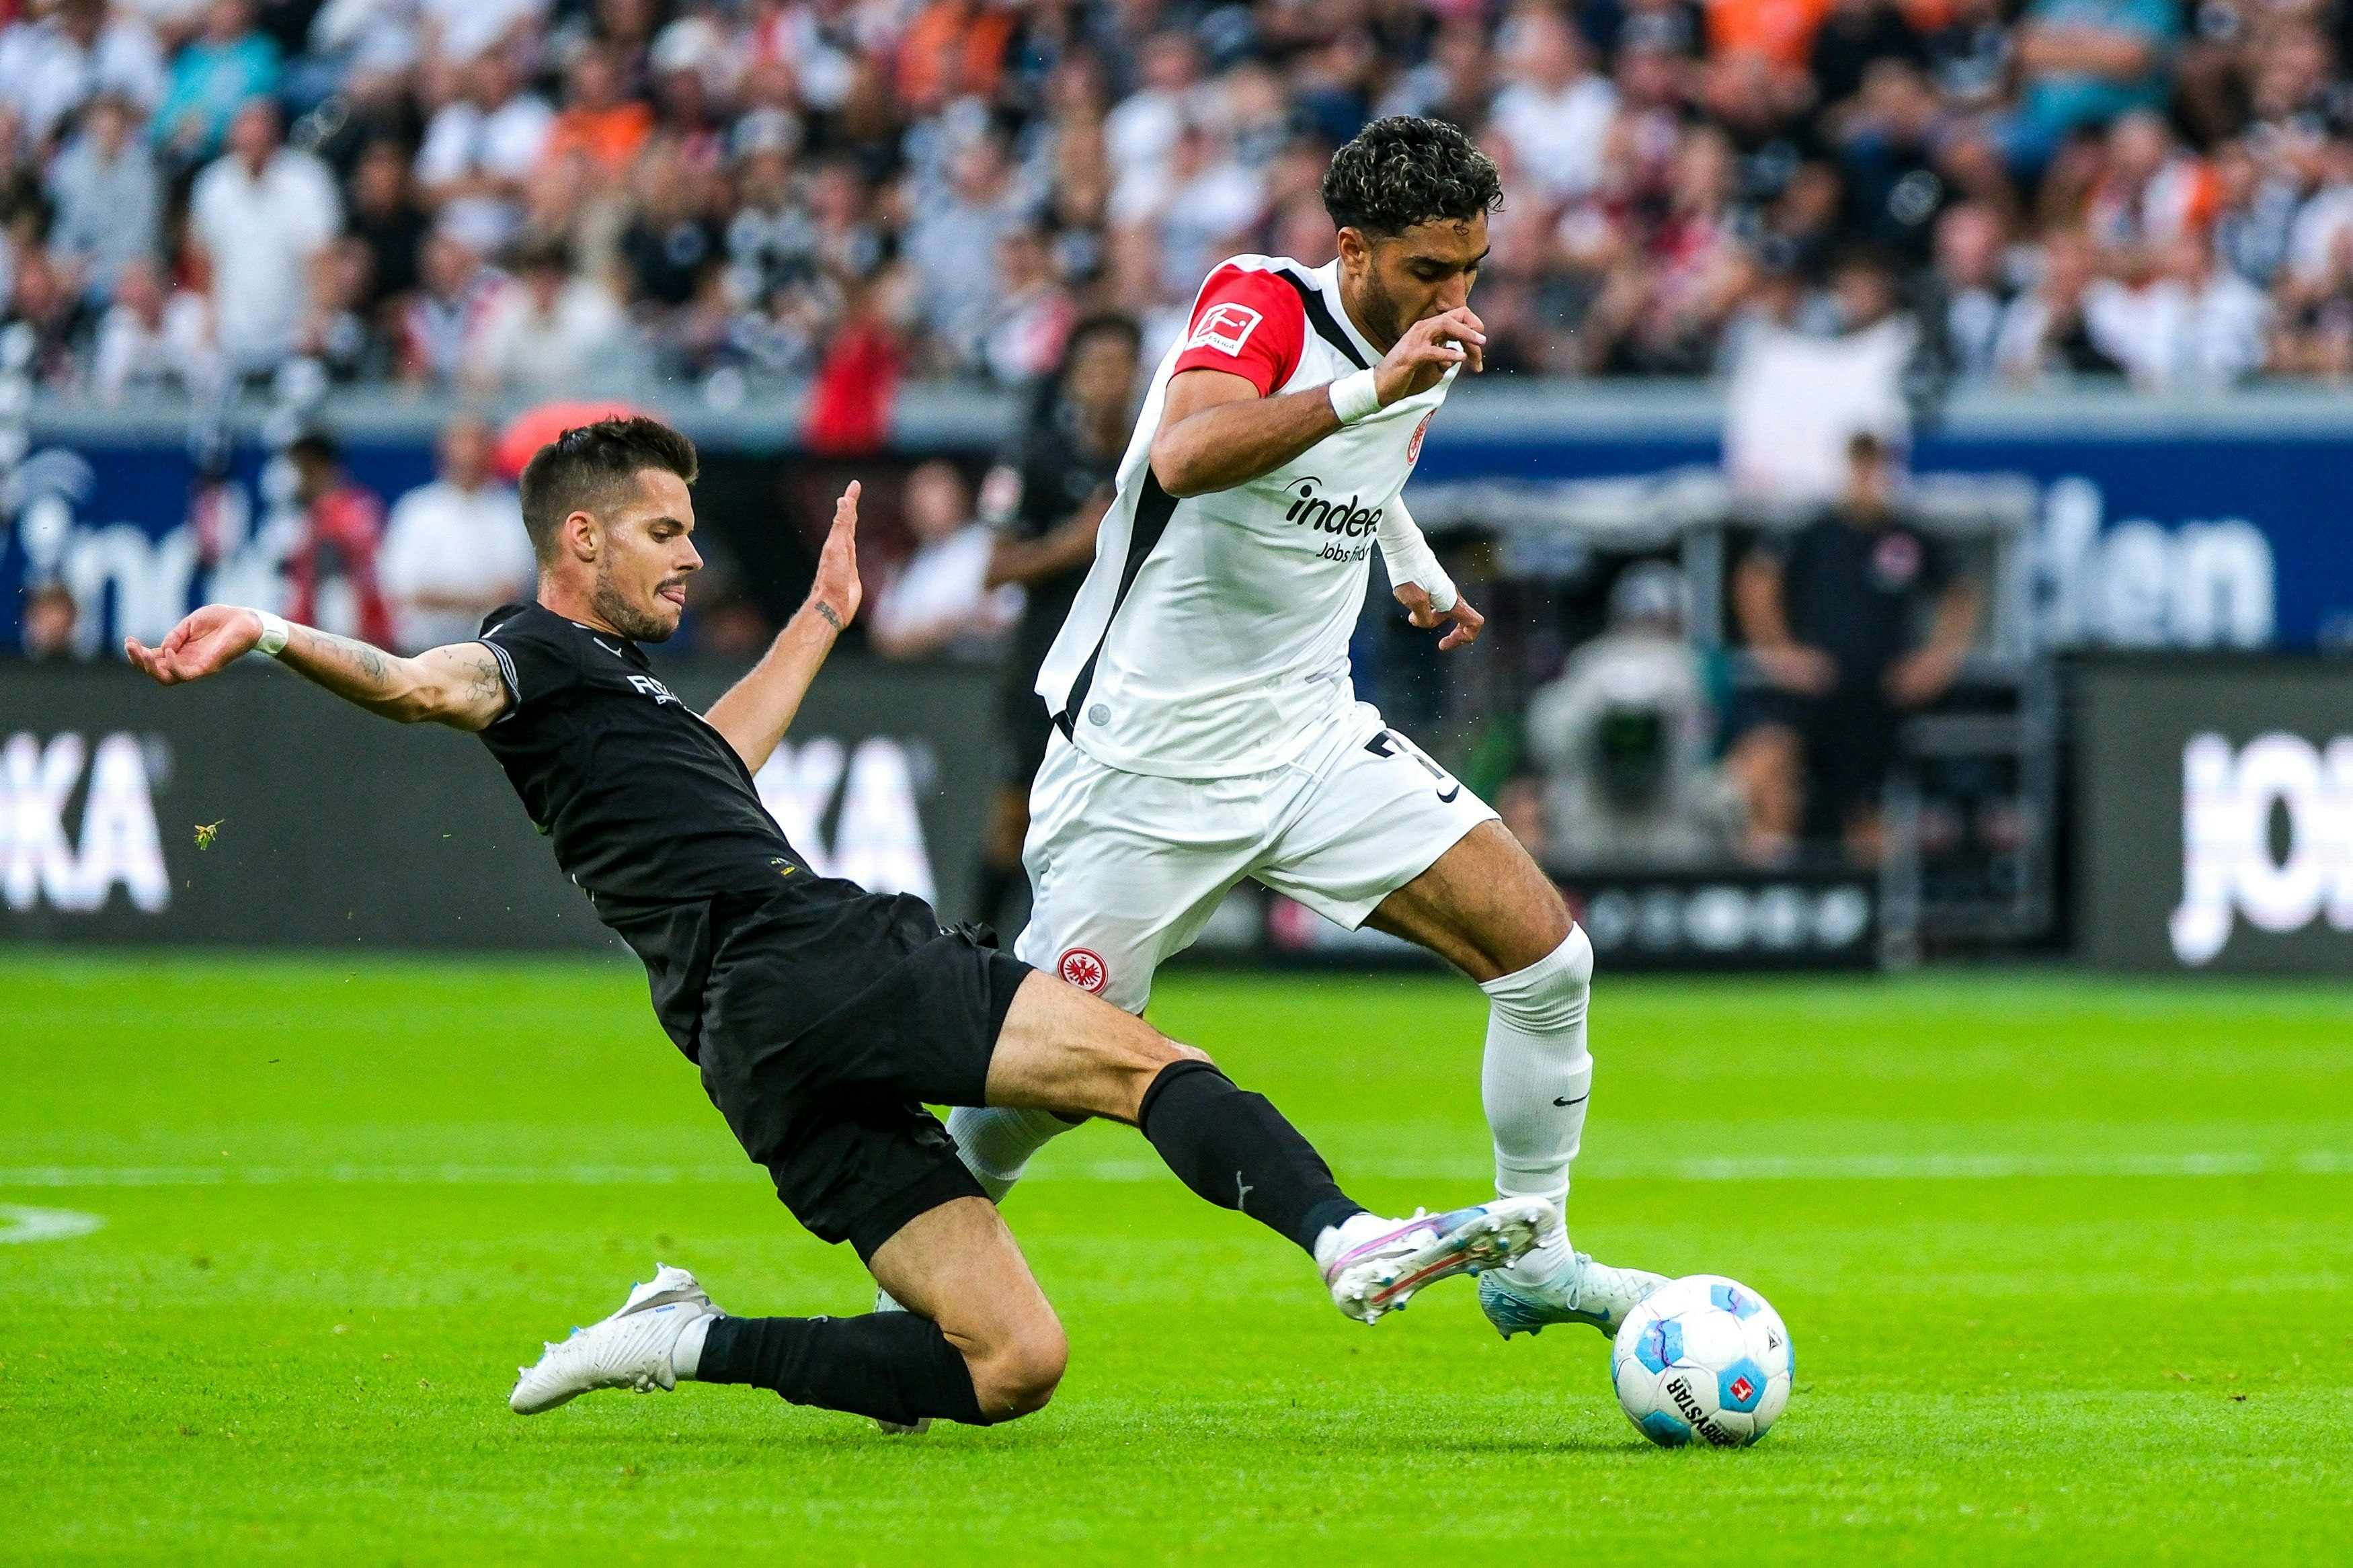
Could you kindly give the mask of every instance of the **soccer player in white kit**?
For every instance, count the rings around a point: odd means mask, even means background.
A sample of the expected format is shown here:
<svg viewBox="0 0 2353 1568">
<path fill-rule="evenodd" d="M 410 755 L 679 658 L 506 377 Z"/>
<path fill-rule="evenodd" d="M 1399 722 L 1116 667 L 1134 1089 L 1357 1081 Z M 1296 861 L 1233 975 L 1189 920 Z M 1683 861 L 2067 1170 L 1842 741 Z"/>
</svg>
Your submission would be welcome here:
<svg viewBox="0 0 2353 1568">
<path fill-rule="evenodd" d="M 1157 964 L 1193 942 L 1230 888 L 1247 876 L 1350 929 L 1367 923 L 1419 943 L 1469 973 L 1492 998 L 1482 1081 L 1501 1194 L 1564 1207 L 1591 1083 L 1585 1023 L 1593 951 L 1553 884 L 1488 807 L 1354 694 L 1347 656 L 1377 543 L 1414 626 L 1444 630 L 1441 649 L 1470 642 L 1482 623 L 1434 559 L 1401 499 L 1430 421 L 1463 365 L 1481 369 L 1483 329 L 1466 303 L 1501 193 L 1495 167 L 1455 128 L 1402 116 L 1376 121 L 1335 156 L 1322 186 L 1340 254 L 1324 268 L 1259 255 L 1220 264 L 1199 292 L 1186 337 L 1158 365 L 1121 468 L 1092 568 L 1038 677 L 1058 731 L 1034 784 L 1024 857 L 1035 896 L 1018 956 L 1134 1013 L 1144 1010 Z M 1554 1224 L 1519 1264 L 1481 1277 L 1482 1307 L 1504 1336 L 1567 1321 L 1611 1332 L 1661 1276 L 1595 1264 Z M 1070 1125 L 1047 1111 L 956 1110 L 949 1121 L 968 1167 L 1000 1198 L 1037 1148 Z"/>
</svg>

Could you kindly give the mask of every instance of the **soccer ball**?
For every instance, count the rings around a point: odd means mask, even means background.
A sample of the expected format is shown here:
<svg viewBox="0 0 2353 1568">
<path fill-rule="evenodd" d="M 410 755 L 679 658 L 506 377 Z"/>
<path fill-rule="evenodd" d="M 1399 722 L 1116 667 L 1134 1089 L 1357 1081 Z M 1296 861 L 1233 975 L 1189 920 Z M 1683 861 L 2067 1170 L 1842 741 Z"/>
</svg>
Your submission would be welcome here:
<svg viewBox="0 0 2353 1568">
<path fill-rule="evenodd" d="M 1699 1440 L 1716 1447 L 1746 1447 L 1762 1438 L 1781 1413 L 1790 1394 L 1794 1367 L 1792 1346 L 1781 1320 L 1763 1298 L 1744 1285 L 1719 1276 L 1694 1274 L 1662 1286 L 1630 1312 L 1615 1341 L 1611 1361 L 1612 1380 L 1621 1406 L 1633 1425 L 1654 1443 L 1673 1448 Z"/>
</svg>

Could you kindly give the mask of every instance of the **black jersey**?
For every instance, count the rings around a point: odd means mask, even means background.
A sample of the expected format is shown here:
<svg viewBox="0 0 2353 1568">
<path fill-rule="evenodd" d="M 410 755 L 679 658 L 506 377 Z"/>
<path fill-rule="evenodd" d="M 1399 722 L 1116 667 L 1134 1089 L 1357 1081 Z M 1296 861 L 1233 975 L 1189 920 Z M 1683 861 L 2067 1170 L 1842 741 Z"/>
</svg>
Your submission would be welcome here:
<svg viewBox="0 0 2353 1568">
<path fill-rule="evenodd" d="M 485 618 L 480 639 L 495 655 L 512 698 L 505 713 L 480 732 L 568 877 L 598 900 L 655 905 L 775 888 L 783 878 L 807 878 L 806 868 L 758 797 L 751 774 L 729 742 L 654 676 L 641 649 L 629 639 L 584 626 L 534 604 L 505 606 Z"/>
</svg>

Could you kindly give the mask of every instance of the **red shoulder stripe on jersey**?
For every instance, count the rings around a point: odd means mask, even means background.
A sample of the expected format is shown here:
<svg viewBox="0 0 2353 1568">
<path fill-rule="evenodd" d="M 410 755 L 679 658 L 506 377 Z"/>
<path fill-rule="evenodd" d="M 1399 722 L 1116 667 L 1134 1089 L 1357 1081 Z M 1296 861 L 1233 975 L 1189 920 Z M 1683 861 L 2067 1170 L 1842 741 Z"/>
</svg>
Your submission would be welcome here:
<svg viewBox="0 0 2353 1568">
<path fill-rule="evenodd" d="M 1299 366 L 1307 328 L 1304 309 L 1297 292 L 1273 272 L 1245 269 L 1229 264 L 1216 269 L 1204 287 L 1195 307 L 1185 348 L 1175 366 L 1176 372 L 1198 368 L 1216 370 L 1249 378 L 1262 397 L 1285 383 Z"/>
</svg>

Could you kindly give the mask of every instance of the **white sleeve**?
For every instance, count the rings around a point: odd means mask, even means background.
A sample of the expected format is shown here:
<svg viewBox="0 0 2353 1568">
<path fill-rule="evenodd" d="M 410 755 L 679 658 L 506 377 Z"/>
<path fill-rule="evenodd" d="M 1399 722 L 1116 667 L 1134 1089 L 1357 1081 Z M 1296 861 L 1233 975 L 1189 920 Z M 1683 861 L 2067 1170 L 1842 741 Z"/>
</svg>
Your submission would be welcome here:
<svg viewBox="0 0 2353 1568">
<path fill-rule="evenodd" d="M 1440 565 L 1399 496 L 1384 509 L 1376 533 L 1392 584 L 1413 584 L 1422 588 L 1430 596 L 1432 608 L 1441 613 L 1452 610 L 1458 601 L 1457 588 Z"/>
</svg>

